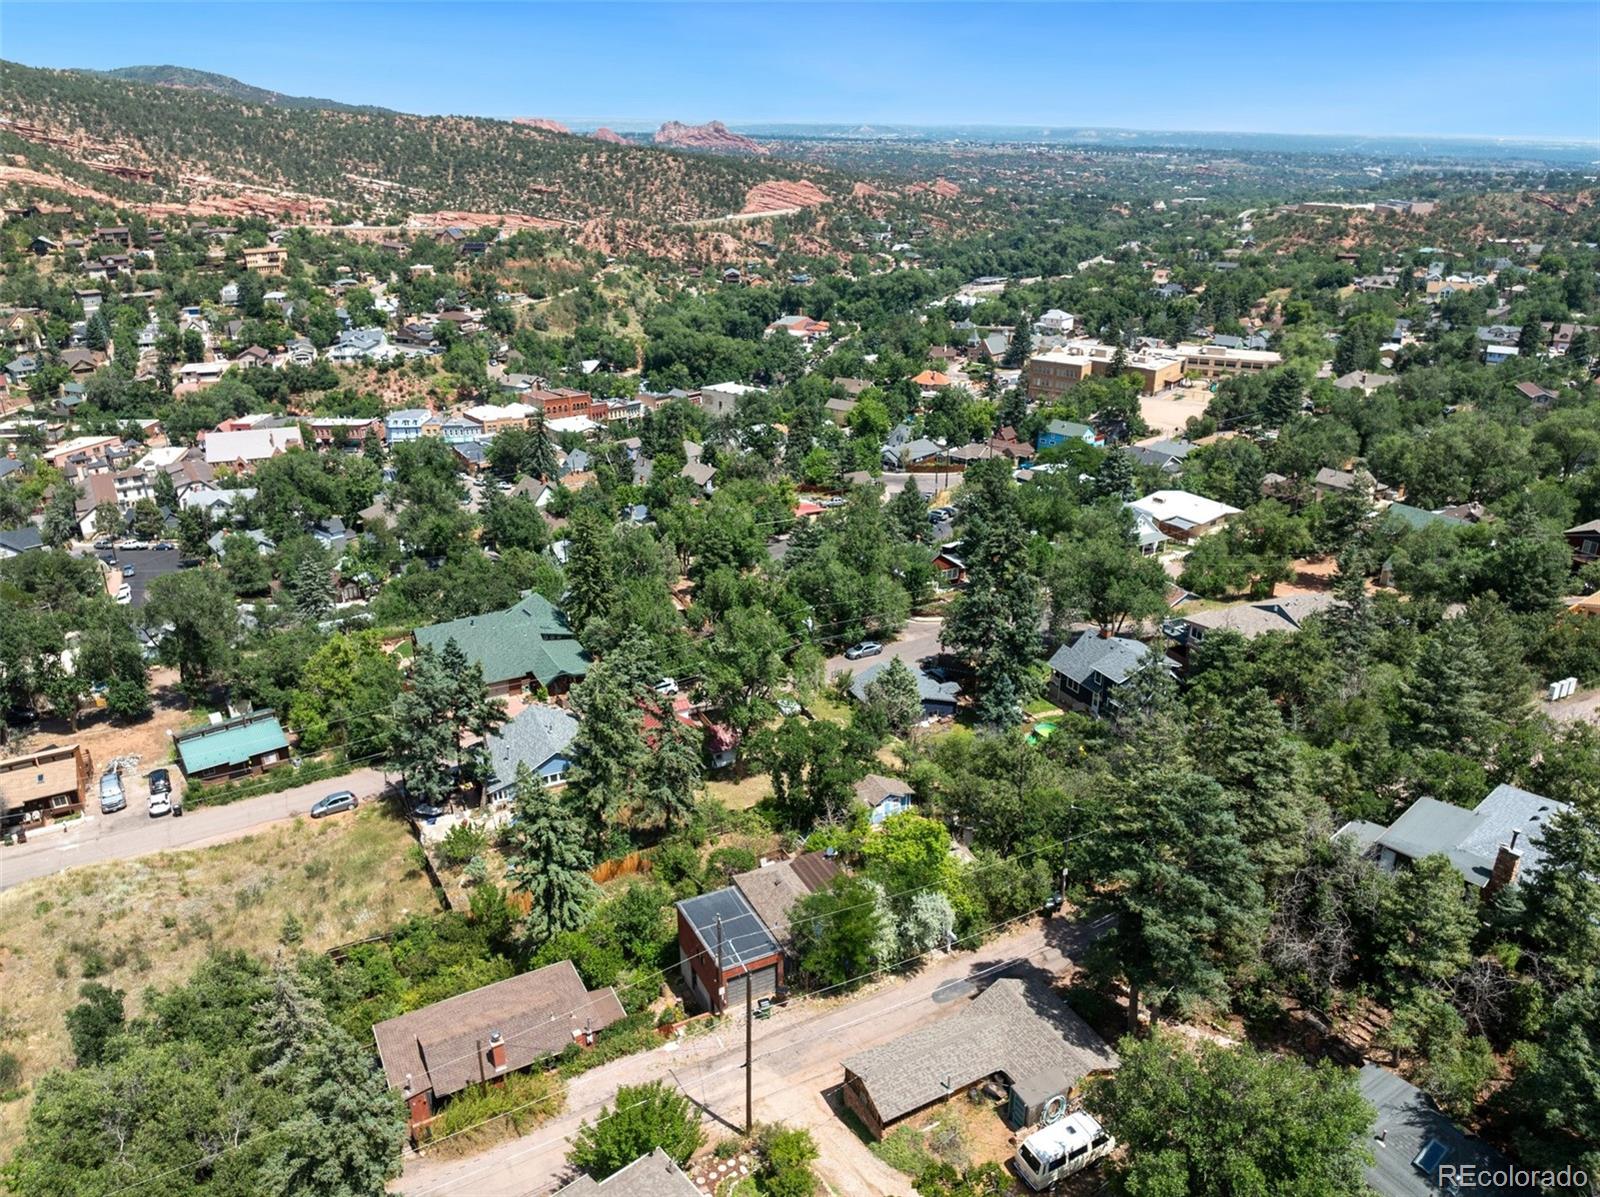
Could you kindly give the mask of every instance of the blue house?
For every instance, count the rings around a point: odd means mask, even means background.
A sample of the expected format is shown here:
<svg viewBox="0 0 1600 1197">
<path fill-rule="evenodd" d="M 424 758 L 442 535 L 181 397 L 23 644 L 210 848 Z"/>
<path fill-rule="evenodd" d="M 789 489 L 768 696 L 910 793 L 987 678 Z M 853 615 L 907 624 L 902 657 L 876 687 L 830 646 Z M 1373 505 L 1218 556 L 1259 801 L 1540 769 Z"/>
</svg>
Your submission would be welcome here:
<svg viewBox="0 0 1600 1197">
<path fill-rule="evenodd" d="M 1110 716 L 1117 708 L 1116 692 L 1157 652 L 1140 641 L 1123 637 L 1103 637 L 1092 631 L 1084 631 L 1058 649 L 1049 661 L 1050 675 L 1047 692 L 1050 698 L 1064 707 L 1084 710 L 1093 715 Z M 1175 668 L 1174 663 L 1165 661 L 1169 670 Z"/>
<path fill-rule="evenodd" d="M 485 784 L 485 798 L 491 801 L 509 801 L 513 798 L 519 765 L 525 765 L 548 786 L 563 784 L 571 763 L 568 753 L 578 728 L 578 720 L 563 710 L 533 703 L 487 738 L 486 746 L 493 775 Z"/>
<path fill-rule="evenodd" d="M 1092 446 L 1103 446 L 1103 439 L 1092 427 L 1078 422 L 1059 420 L 1051 420 L 1036 436 L 1035 447 L 1040 450 L 1064 443 L 1069 440 L 1076 440 Z"/>
</svg>

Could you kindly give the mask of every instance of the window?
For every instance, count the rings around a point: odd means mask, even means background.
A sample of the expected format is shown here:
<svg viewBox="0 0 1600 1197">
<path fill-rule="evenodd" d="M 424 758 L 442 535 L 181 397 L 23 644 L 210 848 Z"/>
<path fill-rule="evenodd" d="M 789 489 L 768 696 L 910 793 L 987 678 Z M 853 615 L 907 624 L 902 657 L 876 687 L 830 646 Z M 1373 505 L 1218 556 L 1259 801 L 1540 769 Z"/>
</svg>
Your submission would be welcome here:
<svg viewBox="0 0 1600 1197">
<path fill-rule="evenodd" d="M 75 795 L 60 794 L 52 797 L 51 802 L 52 808 L 63 808 L 74 804 L 76 800 Z"/>
</svg>

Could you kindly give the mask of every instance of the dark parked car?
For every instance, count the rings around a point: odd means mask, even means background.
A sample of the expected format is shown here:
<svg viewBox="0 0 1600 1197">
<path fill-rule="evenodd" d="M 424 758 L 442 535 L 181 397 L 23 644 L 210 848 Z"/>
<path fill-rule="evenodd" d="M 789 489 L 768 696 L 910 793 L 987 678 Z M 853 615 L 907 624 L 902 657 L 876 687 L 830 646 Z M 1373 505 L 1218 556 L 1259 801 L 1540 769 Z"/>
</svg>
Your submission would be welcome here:
<svg viewBox="0 0 1600 1197">
<path fill-rule="evenodd" d="M 317 801 L 310 809 L 310 817 L 316 818 L 356 809 L 357 799 L 353 792 L 345 790 L 332 793 Z"/>
<path fill-rule="evenodd" d="M 159 768 L 149 773 L 147 778 L 150 794 L 165 794 L 170 793 L 172 789 L 169 770 L 163 768 Z"/>
<path fill-rule="evenodd" d="M 873 641 L 864 641 L 849 647 L 843 655 L 849 660 L 857 660 L 869 656 L 881 654 L 883 650 L 881 643 Z"/>
</svg>

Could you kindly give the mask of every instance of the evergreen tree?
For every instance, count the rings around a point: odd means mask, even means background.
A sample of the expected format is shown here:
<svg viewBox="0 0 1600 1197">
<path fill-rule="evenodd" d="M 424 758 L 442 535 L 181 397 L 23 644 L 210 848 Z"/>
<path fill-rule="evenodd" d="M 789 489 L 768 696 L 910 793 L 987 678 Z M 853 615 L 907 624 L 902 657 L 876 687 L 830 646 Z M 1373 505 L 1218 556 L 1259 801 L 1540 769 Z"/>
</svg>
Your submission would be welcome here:
<svg viewBox="0 0 1600 1197">
<path fill-rule="evenodd" d="M 42 539 L 52 548 L 62 548 L 79 535 L 76 505 L 81 497 L 81 491 L 73 484 L 63 481 L 53 489 L 47 502 L 41 528 Z"/>
<path fill-rule="evenodd" d="M 917 682 L 910 670 L 899 658 L 891 658 L 885 667 L 864 689 L 868 704 L 882 714 L 889 729 L 902 737 L 923 718 L 923 708 Z"/>
<path fill-rule="evenodd" d="M 546 481 L 554 480 L 560 472 L 553 446 L 545 427 L 543 415 L 541 411 L 530 418 L 528 440 L 521 465 L 523 472 Z"/>
<path fill-rule="evenodd" d="M 400 1150 L 405 1136 L 403 1105 L 367 1051 L 328 1018 L 320 1002 L 308 994 L 298 974 L 285 965 L 274 973 L 271 994 L 258 1014 L 256 1065 L 264 1085 L 286 1099 L 282 1122 L 275 1127 L 261 1163 L 257 1191 L 275 1197 L 381 1197 L 389 1180 L 400 1173 Z"/>
<path fill-rule="evenodd" d="M 1552 972 L 1560 986 L 1592 984 L 1600 972 L 1600 827 L 1593 816 L 1574 806 L 1549 821 L 1541 833 L 1540 847 L 1542 858 L 1538 871 L 1520 886 L 1524 910 L 1522 933 L 1539 953 L 1542 966 Z"/>
<path fill-rule="evenodd" d="M 1519 355 L 1525 358 L 1535 357 L 1541 353 L 1545 345 L 1545 333 L 1537 317 L 1530 316 L 1520 328 L 1517 344 Z"/>
<path fill-rule="evenodd" d="M 611 612 L 617 590 L 616 541 L 612 526 L 602 511 L 585 505 L 573 513 L 567 529 L 568 553 L 564 574 L 567 588 L 563 601 L 563 609 L 580 638 L 591 621 L 604 618 Z"/>
<path fill-rule="evenodd" d="M 458 733 L 450 716 L 456 696 L 455 680 L 444 670 L 438 653 L 431 646 L 418 646 L 407 689 L 400 694 L 393 726 L 391 761 L 401 771 L 406 795 L 411 802 L 443 806 L 454 795 L 456 783 L 453 763 L 459 751 Z"/>
<path fill-rule="evenodd" d="M 1418 860 L 1395 876 L 1393 885 L 1380 901 L 1374 928 L 1380 952 L 1379 963 L 1385 984 L 1392 993 L 1403 994 L 1416 987 L 1440 988 L 1460 973 L 1470 960 L 1472 939 L 1477 927 L 1477 913 L 1463 900 L 1461 875 L 1446 856 L 1436 855 Z"/>
<path fill-rule="evenodd" d="M 306 553 L 301 558 L 289 583 L 289 589 L 295 611 L 302 621 L 312 623 L 322 620 L 333 610 L 334 594 L 330 567 L 320 554 Z"/>
<path fill-rule="evenodd" d="M 573 810 L 565 793 L 551 794 L 526 764 L 518 763 L 512 819 L 506 834 L 507 877 L 515 891 L 526 895 L 531 903 L 518 935 L 533 950 L 559 934 L 581 927 L 599 891 L 589 874 L 594 858 L 585 846 L 583 821 Z"/>
<path fill-rule="evenodd" d="M 1032 337 L 1031 320 L 1025 311 L 1019 317 L 1002 359 L 1002 364 L 1008 368 L 1019 368 L 1025 365 L 1031 353 Z"/>
<path fill-rule="evenodd" d="M 586 843 L 599 846 L 607 829 L 637 796 L 637 788 L 648 754 L 643 738 L 641 701 L 653 682 L 647 646 L 639 629 L 631 629 L 619 648 L 591 667 L 585 678 L 570 692 L 571 707 L 581 721 L 571 747 L 572 766 L 567 785 L 586 821 Z"/>
<path fill-rule="evenodd" d="M 967 662 L 976 677 L 976 713 L 981 723 L 993 727 L 1011 726 L 1021 718 L 1022 705 L 1036 689 L 1042 606 L 1038 581 L 1028 569 L 1028 541 L 1007 462 L 993 458 L 974 465 L 966 475 L 960 499 L 963 545 L 968 567 L 968 585 L 952 605 L 943 634 L 944 642 Z"/>
<path fill-rule="evenodd" d="M 1180 767 L 1156 766 L 1129 778 L 1113 830 L 1103 842 L 1109 882 L 1094 903 L 1095 915 L 1113 915 L 1116 923 L 1091 949 L 1088 961 L 1091 971 L 1103 978 L 1122 977 L 1128 988 L 1128 1031 L 1137 1031 L 1141 1006 L 1148 993 L 1160 1008 L 1224 995 L 1231 971 L 1253 960 L 1266 921 L 1262 887 L 1225 793 L 1213 780 Z"/>
<path fill-rule="evenodd" d="M 671 696 L 651 694 L 647 707 L 656 725 L 641 779 L 641 797 L 636 803 L 636 816 L 660 826 L 668 833 L 681 826 L 692 816 L 704 776 L 703 736 L 700 730 L 679 718 Z"/>
</svg>

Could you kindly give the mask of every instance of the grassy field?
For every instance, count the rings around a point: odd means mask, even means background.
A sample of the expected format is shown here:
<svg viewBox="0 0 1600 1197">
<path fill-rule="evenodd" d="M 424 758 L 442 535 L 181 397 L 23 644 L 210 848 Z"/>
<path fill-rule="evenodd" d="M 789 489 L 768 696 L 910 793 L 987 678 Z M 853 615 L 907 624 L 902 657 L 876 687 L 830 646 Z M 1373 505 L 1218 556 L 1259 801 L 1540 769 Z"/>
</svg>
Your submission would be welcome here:
<svg viewBox="0 0 1600 1197">
<path fill-rule="evenodd" d="M 280 949 L 290 915 L 299 923 L 298 947 L 318 951 L 386 931 L 408 913 L 436 909 L 431 887 L 412 863 L 411 837 L 403 824 L 374 808 L 363 808 L 355 817 L 285 824 L 253 836 L 209 848 L 83 868 L 23 885 L 0 896 L 0 1048 L 20 1056 L 26 1088 L 47 1070 L 72 1064 L 63 1016 L 88 978 L 127 992 L 127 1014 L 138 1014 L 146 988 L 164 988 L 185 978 L 210 949 L 242 949 L 268 957 Z M 0 1160 L 8 1156 L 18 1140 L 28 1104 L 27 1096 L 0 1105 Z"/>
</svg>

